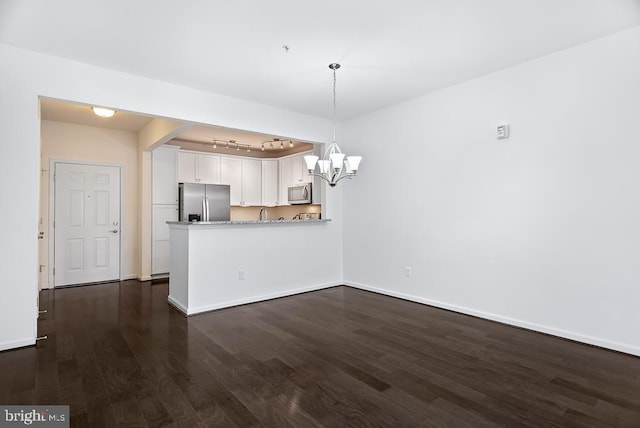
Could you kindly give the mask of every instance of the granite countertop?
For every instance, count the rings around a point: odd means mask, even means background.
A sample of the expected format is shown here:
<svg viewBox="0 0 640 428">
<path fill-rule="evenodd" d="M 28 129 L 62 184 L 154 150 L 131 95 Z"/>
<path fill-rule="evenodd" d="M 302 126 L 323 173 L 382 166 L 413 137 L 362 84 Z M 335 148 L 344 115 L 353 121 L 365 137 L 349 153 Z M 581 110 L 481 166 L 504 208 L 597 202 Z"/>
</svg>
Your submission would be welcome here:
<svg viewBox="0 0 640 428">
<path fill-rule="evenodd" d="M 240 225 L 248 225 L 255 224 L 259 225 L 268 224 L 285 224 L 316 223 L 328 222 L 332 219 L 309 219 L 293 220 L 246 220 L 224 221 L 200 222 L 192 222 L 170 221 L 166 223 L 170 225 L 197 226 L 229 225 L 237 224 Z"/>
</svg>

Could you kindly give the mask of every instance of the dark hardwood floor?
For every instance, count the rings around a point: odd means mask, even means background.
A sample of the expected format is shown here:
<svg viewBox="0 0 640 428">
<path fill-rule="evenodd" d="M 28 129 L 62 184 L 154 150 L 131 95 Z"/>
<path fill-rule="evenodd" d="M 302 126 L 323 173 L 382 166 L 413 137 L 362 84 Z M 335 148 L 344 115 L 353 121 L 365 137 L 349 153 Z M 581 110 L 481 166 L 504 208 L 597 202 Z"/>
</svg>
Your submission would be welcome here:
<svg viewBox="0 0 640 428">
<path fill-rule="evenodd" d="M 48 334 L 48 341 L 35 347 L 0 353 L 0 404 L 70 404 L 73 426 L 225 426 L 311 427 L 315 426 L 446 427 L 585 427 L 640 426 L 640 358 L 593 347 L 434 308 L 345 287 L 339 287 L 185 318 L 167 305 L 167 284 L 124 282 L 42 292 L 41 305 L 50 311 L 40 322 L 39 334 Z"/>
</svg>

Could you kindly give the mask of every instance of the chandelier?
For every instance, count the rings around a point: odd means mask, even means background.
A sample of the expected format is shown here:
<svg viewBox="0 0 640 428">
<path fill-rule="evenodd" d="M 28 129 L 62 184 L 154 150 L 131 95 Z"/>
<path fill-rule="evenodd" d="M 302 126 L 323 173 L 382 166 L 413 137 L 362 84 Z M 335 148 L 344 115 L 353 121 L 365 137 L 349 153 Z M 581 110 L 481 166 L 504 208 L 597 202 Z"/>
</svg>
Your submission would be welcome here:
<svg viewBox="0 0 640 428">
<path fill-rule="evenodd" d="M 318 177 L 324 180 L 333 188 L 341 179 L 350 178 L 356 175 L 362 156 L 346 156 L 341 150 L 336 141 L 336 70 L 340 68 L 340 64 L 333 63 L 328 66 L 333 72 L 333 136 L 332 143 L 325 151 L 323 158 L 320 161 L 318 156 L 312 155 L 304 156 L 308 171 L 308 174 Z M 318 168 L 316 173 L 316 164 Z"/>
</svg>

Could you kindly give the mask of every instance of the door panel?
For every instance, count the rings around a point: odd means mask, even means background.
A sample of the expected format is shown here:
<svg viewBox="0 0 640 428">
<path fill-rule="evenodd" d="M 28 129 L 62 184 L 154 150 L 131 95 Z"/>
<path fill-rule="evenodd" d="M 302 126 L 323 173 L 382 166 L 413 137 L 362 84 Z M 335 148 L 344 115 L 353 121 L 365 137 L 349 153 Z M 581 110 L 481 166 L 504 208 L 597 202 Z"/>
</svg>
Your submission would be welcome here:
<svg viewBox="0 0 640 428">
<path fill-rule="evenodd" d="M 76 164 L 57 162 L 55 166 L 54 211 L 54 285 L 59 286 L 103 281 L 118 280 L 120 275 L 120 167 Z"/>
</svg>

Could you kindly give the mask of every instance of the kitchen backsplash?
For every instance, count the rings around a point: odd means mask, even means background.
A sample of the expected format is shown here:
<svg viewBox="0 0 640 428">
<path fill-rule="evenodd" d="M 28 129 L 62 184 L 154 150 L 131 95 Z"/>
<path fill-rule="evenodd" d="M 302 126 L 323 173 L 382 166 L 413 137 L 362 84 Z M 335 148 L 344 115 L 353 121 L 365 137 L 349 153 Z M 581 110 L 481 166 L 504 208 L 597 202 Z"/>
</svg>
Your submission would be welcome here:
<svg viewBox="0 0 640 428">
<path fill-rule="evenodd" d="M 270 220 L 276 220 L 282 217 L 285 219 L 289 220 L 301 213 L 315 213 L 316 215 L 321 212 L 321 205 L 296 205 L 292 206 L 266 207 L 267 217 Z M 259 206 L 245 207 L 232 206 L 230 214 L 231 216 L 231 220 L 239 221 L 244 220 L 258 220 L 260 209 L 263 208 Z"/>
</svg>

